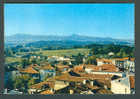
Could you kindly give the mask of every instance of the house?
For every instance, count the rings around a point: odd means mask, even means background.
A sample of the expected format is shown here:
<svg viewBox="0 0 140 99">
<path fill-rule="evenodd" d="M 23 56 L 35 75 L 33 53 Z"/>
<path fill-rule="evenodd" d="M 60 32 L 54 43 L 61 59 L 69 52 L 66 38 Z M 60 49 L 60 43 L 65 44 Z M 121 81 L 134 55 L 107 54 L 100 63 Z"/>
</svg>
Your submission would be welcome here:
<svg viewBox="0 0 140 99">
<path fill-rule="evenodd" d="M 58 71 L 64 72 L 69 70 L 69 66 L 67 65 L 58 64 L 56 67 L 57 67 Z"/>
<path fill-rule="evenodd" d="M 69 86 L 69 82 L 60 80 L 56 80 L 55 82 L 54 89 L 56 91 L 64 88 L 68 86 Z"/>
<path fill-rule="evenodd" d="M 51 90 L 49 91 L 53 90 L 55 82 L 54 84 L 54 81 L 44 81 L 39 83 L 38 83 L 31 86 L 30 87 L 28 90 L 28 93 L 31 94 L 35 94 L 40 93 L 47 90 Z"/>
<path fill-rule="evenodd" d="M 115 54 L 113 52 L 109 52 L 108 54 L 109 56 L 113 56 Z"/>
<path fill-rule="evenodd" d="M 8 91 L 8 89 L 5 89 L 3 94 L 12 94 L 13 95 L 15 94 L 18 95 L 16 94 L 20 95 L 24 93 L 17 90 L 12 90 Z"/>
<path fill-rule="evenodd" d="M 60 81 L 71 82 L 80 84 L 83 83 L 81 84 L 86 84 L 86 80 L 90 79 L 85 77 L 80 77 L 72 76 L 68 73 L 63 73 L 62 75 L 58 76 L 55 77 L 56 80 Z"/>
<path fill-rule="evenodd" d="M 57 56 L 57 61 L 70 61 L 70 58 L 58 57 Z"/>
<path fill-rule="evenodd" d="M 129 60 L 124 61 L 124 68 L 130 72 L 135 72 L 135 64 L 134 60 L 136 60 L 134 58 L 130 58 Z"/>
<path fill-rule="evenodd" d="M 21 73 L 17 70 L 12 71 L 10 73 L 10 77 L 13 79 L 19 76 L 21 76 Z"/>
<path fill-rule="evenodd" d="M 26 67 L 28 68 L 22 69 L 19 70 L 22 75 L 29 75 L 30 77 L 39 79 L 40 78 L 40 74 L 39 73 L 35 68 L 35 66 L 31 65 L 30 66 Z"/>
<path fill-rule="evenodd" d="M 111 88 L 111 78 L 112 78 L 112 75 L 108 75 L 108 74 L 80 74 L 81 75 L 81 77 L 85 77 L 88 78 L 88 81 L 89 83 L 86 83 L 90 85 L 90 87 L 93 86 L 95 88 L 98 89 L 98 88 L 96 88 L 96 87 L 101 87 L 106 89 L 110 89 Z M 96 87 L 95 87 L 96 86 Z"/>
<path fill-rule="evenodd" d="M 53 94 L 55 91 L 60 90 L 68 86 L 69 86 L 69 82 L 60 80 L 52 80 L 54 81 L 49 80 L 48 81 L 44 81 L 37 84 L 31 86 L 28 91 L 30 95 L 31 94 L 38 94 L 36 93 L 45 94 Z"/>
<path fill-rule="evenodd" d="M 115 94 L 130 94 L 131 92 L 130 83 L 128 75 L 127 77 L 116 79 L 111 81 L 111 91 Z"/>
<path fill-rule="evenodd" d="M 97 72 L 101 71 L 99 72 L 119 72 L 119 70 L 115 65 L 111 64 L 103 64 L 99 66 L 91 65 L 87 65 L 83 66 L 85 67 L 85 72 L 90 73 Z"/>
<path fill-rule="evenodd" d="M 85 72 L 90 73 L 94 71 L 101 71 L 101 67 L 100 67 L 93 65 L 84 65 L 84 68 Z"/>
<path fill-rule="evenodd" d="M 78 72 L 84 72 L 84 66 L 82 65 L 78 65 L 80 66 L 74 66 L 73 71 Z"/>
<path fill-rule="evenodd" d="M 124 70 L 128 70 L 130 72 L 135 72 L 135 61 L 134 63 L 135 58 L 132 58 L 127 57 L 123 58 L 117 58 L 111 59 L 114 65 L 116 65 L 121 71 L 121 68 L 124 72 Z"/>
<path fill-rule="evenodd" d="M 40 75 L 40 79 L 41 81 L 45 80 L 46 77 L 51 77 L 56 75 L 55 67 L 54 69 L 53 67 L 49 65 L 44 65 L 46 66 L 40 66 L 39 71 Z"/>
<path fill-rule="evenodd" d="M 49 55 L 47 60 L 49 63 L 57 61 L 57 56 L 55 56 L 49 57 Z"/>
<path fill-rule="evenodd" d="M 21 76 L 21 74 L 18 69 L 14 69 L 14 70 L 6 72 L 5 71 L 4 80 L 6 86 L 8 83 L 9 78 L 10 79 L 14 80 L 16 77 Z"/>
<path fill-rule="evenodd" d="M 94 93 L 90 90 L 91 89 L 87 87 L 86 84 L 82 85 L 84 84 L 80 85 L 76 83 L 74 84 L 73 82 L 73 84 L 70 82 L 69 86 L 63 88 L 56 91 L 56 95 L 57 93 L 70 94 L 78 94 L 76 93 L 81 94 L 92 94 Z"/>
<path fill-rule="evenodd" d="M 103 59 L 105 58 L 101 59 L 96 59 L 97 63 L 97 67 L 98 66 L 105 64 L 113 64 L 112 61 L 113 60 L 107 59 Z"/>
<path fill-rule="evenodd" d="M 126 58 L 116 58 L 112 59 L 114 65 L 115 65 L 120 68 L 124 68 L 124 62 L 127 60 L 129 60 L 129 57 L 124 57 Z"/>
<path fill-rule="evenodd" d="M 101 67 L 101 71 L 112 72 L 118 72 L 119 70 L 115 65 L 111 64 L 104 64 L 98 67 Z"/>
</svg>

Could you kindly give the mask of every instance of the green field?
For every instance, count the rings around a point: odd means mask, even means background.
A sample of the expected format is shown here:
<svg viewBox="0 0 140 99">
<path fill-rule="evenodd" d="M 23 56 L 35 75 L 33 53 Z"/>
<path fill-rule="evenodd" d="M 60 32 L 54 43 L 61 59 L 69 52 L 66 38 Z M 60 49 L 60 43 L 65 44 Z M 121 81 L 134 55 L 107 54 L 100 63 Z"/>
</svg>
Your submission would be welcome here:
<svg viewBox="0 0 140 99">
<path fill-rule="evenodd" d="M 6 63 L 10 63 L 17 62 L 21 62 L 21 58 L 10 57 L 6 57 Z"/>
<path fill-rule="evenodd" d="M 38 51 L 34 52 L 35 54 L 39 54 L 45 56 L 66 56 L 77 55 L 79 53 L 83 54 L 87 54 L 89 51 L 89 49 L 86 49 L 82 48 L 80 49 L 73 49 L 59 50 L 52 50 Z M 22 58 L 17 57 L 19 58 L 11 57 L 6 57 L 6 63 L 18 62 L 22 62 L 21 61 Z M 22 55 L 26 55 L 29 53 L 25 52 L 23 52 L 18 54 Z"/>
<path fill-rule="evenodd" d="M 65 50 L 53 50 L 39 51 L 34 53 L 38 54 L 41 53 L 42 55 L 49 56 L 66 56 L 77 55 L 79 53 L 83 54 L 87 54 L 89 51 L 89 49 L 67 49 Z"/>
</svg>

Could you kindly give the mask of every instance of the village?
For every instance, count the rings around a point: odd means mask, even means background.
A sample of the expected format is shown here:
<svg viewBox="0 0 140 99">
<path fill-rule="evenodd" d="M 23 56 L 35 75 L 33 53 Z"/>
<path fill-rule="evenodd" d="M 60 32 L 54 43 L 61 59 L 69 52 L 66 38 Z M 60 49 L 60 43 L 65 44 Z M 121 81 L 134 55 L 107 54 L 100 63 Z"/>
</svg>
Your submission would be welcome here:
<svg viewBox="0 0 140 99">
<path fill-rule="evenodd" d="M 32 82 L 27 87 L 24 85 L 20 85 L 14 87 L 17 89 L 11 89 L 5 88 L 4 93 L 5 94 L 41 94 L 45 95 L 62 94 L 114 94 L 134 94 L 135 92 L 135 59 L 133 58 L 128 57 L 120 58 L 96 58 L 96 65 L 92 64 L 85 64 L 86 59 L 85 57 L 82 59 L 83 63 L 78 65 L 74 65 L 72 64 L 76 61 L 74 58 L 58 56 L 48 56 L 46 62 L 43 62 L 39 64 L 41 65 L 36 64 L 32 64 L 23 68 L 17 68 L 9 72 L 10 77 L 15 78 L 15 79 L 19 77 L 31 79 L 29 78 L 32 78 Z M 57 61 L 57 64 L 52 65 L 51 63 L 50 65 L 50 61 Z M 36 58 L 41 58 L 39 57 L 33 57 Z M 5 82 L 9 83 L 8 81 Z M 68 64 L 63 64 L 66 63 Z M 24 82 L 27 83 L 29 82 Z"/>
</svg>

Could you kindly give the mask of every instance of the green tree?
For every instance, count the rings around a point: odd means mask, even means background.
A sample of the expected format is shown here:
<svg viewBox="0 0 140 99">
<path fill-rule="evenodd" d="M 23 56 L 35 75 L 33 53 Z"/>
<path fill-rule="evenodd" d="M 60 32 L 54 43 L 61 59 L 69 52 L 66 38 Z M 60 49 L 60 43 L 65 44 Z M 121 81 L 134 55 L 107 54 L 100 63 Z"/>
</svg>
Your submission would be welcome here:
<svg viewBox="0 0 140 99">
<path fill-rule="evenodd" d="M 23 68 L 27 68 L 25 67 L 31 64 L 31 63 L 29 59 L 29 58 L 25 59 L 22 59 L 21 63 Z"/>
<path fill-rule="evenodd" d="M 86 61 L 86 64 L 92 64 L 97 65 L 96 58 L 95 56 L 89 56 Z"/>
<path fill-rule="evenodd" d="M 13 84 L 14 84 L 14 88 L 16 89 L 20 89 L 24 88 L 24 79 L 23 79 L 20 77 L 16 77 Z"/>
<path fill-rule="evenodd" d="M 7 56 L 11 57 L 12 56 L 15 54 L 13 53 L 12 49 L 8 48 L 7 52 Z"/>
<path fill-rule="evenodd" d="M 100 53 L 99 52 L 97 48 L 92 48 L 90 52 L 91 52 L 92 55 L 96 55 Z"/>
<path fill-rule="evenodd" d="M 32 85 L 36 84 L 37 83 L 37 79 L 33 78 L 31 78 L 28 82 L 28 88 Z"/>
<path fill-rule="evenodd" d="M 79 52 L 75 59 L 77 64 L 82 64 L 83 62 L 83 58 L 84 56 L 80 53 Z"/>
<path fill-rule="evenodd" d="M 6 81 L 8 82 L 5 82 L 5 88 L 12 89 L 14 88 L 13 84 L 14 82 L 11 77 Z"/>
</svg>

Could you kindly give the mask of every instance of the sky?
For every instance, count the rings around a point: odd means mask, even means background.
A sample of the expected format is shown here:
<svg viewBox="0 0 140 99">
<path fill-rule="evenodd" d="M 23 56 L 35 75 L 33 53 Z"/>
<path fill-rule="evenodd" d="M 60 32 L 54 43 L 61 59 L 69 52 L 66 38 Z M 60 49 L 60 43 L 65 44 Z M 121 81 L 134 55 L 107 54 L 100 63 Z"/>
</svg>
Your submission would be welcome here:
<svg viewBox="0 0 140 99">
<path fill-rule="evenodd" d="M 116 4 L 118 3 L 110 4 L 96 4 L 92 3 L 94 4 L 5 4 L 5 12 L 4 16 L 5 28 L 5 35 L 23 34 L 42 35 L 70 35 L 74 34 L 90 36 L 99 37 L 108 37 L 122 39 L 134 39 L 134 4 L 120 4 L 122 3 Z"/>
</svg>

